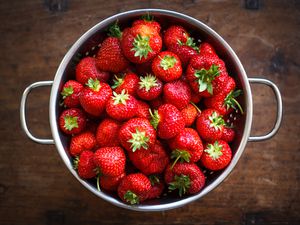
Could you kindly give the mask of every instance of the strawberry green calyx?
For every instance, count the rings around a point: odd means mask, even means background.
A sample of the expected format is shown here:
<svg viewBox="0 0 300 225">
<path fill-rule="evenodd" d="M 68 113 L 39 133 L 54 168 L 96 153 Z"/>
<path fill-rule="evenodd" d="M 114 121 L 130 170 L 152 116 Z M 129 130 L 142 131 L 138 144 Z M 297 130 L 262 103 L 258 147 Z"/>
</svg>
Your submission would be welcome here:
<svg viewBox="0 0 300 225">
<path fill-rule="evenodd" d="M 207 70 L 203 68 L 200 70 L 196 70 L 194 74 L 194 75 L 197 79 L 199 87 L 199 92 L 202 92 L 206 90 L 211 94 L 213 94 L 213 89 L 212 82 L 215 78 L 215 77 L 219 76 L 220 73 L 219 68 L 217 65 L 214 64 Z"/>
<path fill-rule="evenodd" d="M 73 160 L 73 169 L 76 170 L 78 169 L 79 157 L 80 156 L 76 156 Z"/>
<path fill-rule="evenodd" d="M 239 96 L 242 92 L 241 90 L 234 90 L 236 91 L 231 91 L 226 97 L 224 101 L 224 105 L 227 109 L 232 108 L 236 110 L 239 109 L 242 115 L 244 113 L 242 108 L 238 101 L 235 98 Z"/>
<path fill-rule="evenodd" d="M 150 175 L 149 178 L 150 181 L 152 186 L 156 185 L 154 184 L 159 184 L 160 182 L 159 178 L 155 175 Z"/>
<path fill-rule="evenodd" d="M 127 141 L 132 144 L 131 145 L 132 151 L 135 152 L 135 151 L 140 149 L 141 148 L 148 149 L 149 146 L 148 145 L 149 137 L 146 136 L 146 132 L 142 131 L 141 133 L 137 128 L 135 133 L 131 133 L 132 138 L 129 140 Z"/>
<path fill-rule="evenodd" d="M 191 184 L 190 179 L 188 176 L 182 174 L 179 176 L 175 175 L 174 180 L 173 182 L 169 183 L 169 188 L 168 186 L 169 191 L 172 191 L 178 189 L 179 195 L 180 197 L 185 194 L 186 194 L 189 189 Z"/>
<path fill-rule="evenodd" d="M 160 121 L 160 117 L 158 113 L 158 110 L 154 110 L 152 114 L 152 112 L 150 108 L 149 111 L 151 118 L 150 122 L 154 129 L 157 129 L 158 125 Z"/>
<path fill-rule="evenodd" d="M 158 86 L 157 79 L 154 75 L 150 74 L 148 74 L 144 77 L 140 77 L 139 88 L 140 89 L 146 88 L 144 89 L 148 92 L 152 87 L 154 87 Z"/>
<path fill-rule="evenodd" d="M 213 144 L 209 144 L 207 145 L 207 149 L 204 150 L 205 152 L 209 154 L 210 157 L 214 160 L 218 159 L 223 154 L 222 151 L 223 146 L 218 143 L 218 141 L 214 141 L 216 142 Z"/>
<path fill-rule="evenodd" d="M 210 122 L 210 127 L 212 127 L 217 130 L 218 130 L 222 127 L 221 126 L 225 125 L 225 122 L 222 116 L 220 115 L 216 115 L 218 114 L 214 111 L 209 117 L 209 119 L 211 123 Z"/>
<path fill-rule="evenodd" d="M 100 81 L 97 79 L 95 79 L 89 78 L 87 83 L 85 84 L 94 91 L 98 92 L 100 90 L 101 86 Z"/>
<path fill-rule="evenodd" d="M 199 46 L 198 48 L 195 41 L 194 43 L 194 38 L 190 37 L 188 37 L 186 43 L 184 43 L 178 39 L 178 44 L 182 46 L 184 46 L 182 45 L 188 46 L 192 48 L 198 52 L 199 54 Z"/>
<path fill-rule="evenodd" d="M 116 78 L 113 80 L 113 85 L 111 87 L 114 89 L 118 87 L 123 84 L 124 80 L 124 75 L 118 75 L 120 76 L 115 75 L 114 77 Z"/>
<path fill-rule="evenodd" d="M 148 54 L 148 53 L 153 51 L 149 43 L 150 39 L 148 36 L 141 36 L 139 33 L 134 40 L 133 45 L 134 47 L 130 50 L 135 52 L 134 56 L 137 57 L 139 57 L 141 59 L 142 57 L 147 58 Z"/>
<path fill-rule="evenodd" d="M 119 38 L 123 37 L 122 36 L 122 33 L 120 28 L 118 24 L 118 21 L 115 22 L 115 23 L 110 26 L 108 30 L 109 32 L 108 31 L 108 36 Z"/>
<path fill-rule="evenodd" d="M 171 155 L 171 159 L 172 159 L 176 158 L 175 159 L 172 165 L 171 166 L 171 170 L 173 169 L 175 165 L 178 161 L 179 159 L 181 163 L 182 162 L 190 162 L 190 158 L 191 156 L 189 152 L 184 150 L 176 149 L 173 151 L 172 151 Z"/>
<path fill-rule="evenodd" d="M 175 57 L 173 56 L 165 55 L 167 56 L 164 56 L 161 60 L 160 66 L 165 70 L 167 70 L 174 67 L 174 66 L 177 61 Z"/>
<path fill-rule="evenodd" d="M 129 203 L 132 205 L 135 204 L 139 204 L 139 197 L 133 192 L 129 190 L 124 194 L 124 199 Z"/>
<path fill-rule="evenodd" d="M 150 21 L 149 22 L 154 20 L 154 16 L 150 15 L 150 13 L 148 13 L 146 14 L 141 16 L 141 20 L 142 19 L 146 21 Z"/>
<path fill-rule="evenodd" d="M 73 90 L 74 91 L 72 86 L 71 85 L 67 87 L 65 87 L 61 93 L 61 95 L 63 96 L 63 100 L 64 99 L 69 96 L 73 94 Z"/>
<path fill-rule="evenodd" d="M 112 104 L 116 105 L 121 104 L 126 105 L 126 102 L 129 98 L 129 94 L 126 93 L 124 89 L 123 89 L 121 93 L 119 94 L 118 94 L 115 92 L 113 92 L 113 96 L 112 98 L 114 101 L 114 103 Z"/>
<path fill-rule="evenodd" d="M 78 117 L 69 116 L 65 116 L 64 119 L 65 124 L 64 125 L 65 128 L 70 131 L 74 128 L 78 128 L 78 121 L 77 123 Z"/>
</svg>

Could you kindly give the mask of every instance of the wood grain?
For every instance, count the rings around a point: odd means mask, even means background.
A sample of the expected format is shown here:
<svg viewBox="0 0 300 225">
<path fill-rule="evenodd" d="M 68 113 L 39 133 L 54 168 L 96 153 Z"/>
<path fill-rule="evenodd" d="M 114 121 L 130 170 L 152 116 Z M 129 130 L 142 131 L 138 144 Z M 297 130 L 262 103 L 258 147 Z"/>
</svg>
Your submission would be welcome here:
<svg viewBox="0 0 300 225">
<path fill-rule="evenodd" d="M 68 0 L 63 10 L 58 10 L 56 3 L 49 8 L 49 1 L 31 0 L 23 1 L 12 0 L 0 2 L 0 50 L 0 105 L 1 126 L 0 135 L 1 140 L 0 151 L 0 224 L 144 224 L 245 224 L 300 224 L 300 201 L 299 197 L 300 171 L 300 106 L 300 5 L 299 1 L 289 1 L 269 0 L 259 1 L 258 9 L 248 9 L 243 1 L 216 0 L 136 1 L 131 0 L 119 1 Z M 89 28 L 103 19 L 119 12 L 138 8 L 161 8 L 173 10 L 187 14 L 201 20 L 214 29 L 229 43 L 236 52 L 250 77 L 263 77 L 274 81 L 280 89 L 283 97 L 284 111 L 283 122 L 277 135 L 269 141 L 248 144 L 244 153 L 235 169 L 222 185 L 200 200 L 181 208 L 165 212 L 149 213 L 133 212 L 115 207 L 96 197 L 77 182 L 65 167 L 54 146 L 40 145 L 31 142 L 21 130 L 19 119 L 19 107 L 21 95 L 26 86 L 36 81 L 45 80 L 52 80 L 60 62 L 71 45 Z M 271 129 L 275 116 L 275 102 L 272 91 L 266 87 L 253 84 L 254 116 L 252 135 L 264 134 Z M 41 88 L 29 95 L 28 108 L 29 125 L 33 133 L 40 137 L 51 137 L 48 119 L 48 109 L 49 89 Z"/>
</svg>

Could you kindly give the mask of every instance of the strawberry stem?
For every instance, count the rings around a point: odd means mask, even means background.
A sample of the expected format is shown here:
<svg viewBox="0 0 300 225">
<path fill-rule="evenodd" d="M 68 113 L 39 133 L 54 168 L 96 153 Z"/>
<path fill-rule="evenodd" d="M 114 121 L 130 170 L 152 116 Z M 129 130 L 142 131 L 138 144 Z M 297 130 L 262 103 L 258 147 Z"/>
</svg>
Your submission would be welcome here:
<svg viewBox="0 0 300 225">
<path fill-rule="evenodd" d="M 76 156 L 73 160 L 73 169 L 76 170 L 78 169 L 79 157 L 80 156 Z"/>
<path fill-rule="evenodd" d="M 174 177 L 174 181 L 170 183 L 169 184 L 169 188 L 168 186 L 169 191 L 172 191 L 178 189 L 180 197 L 185 194 L 186 194 L 189 189 L 191 184 L 189 176 L 188 176 L 181 174 L 180 176 L 176 175 Z"/>
<path fill-rule="evenodd" d="M 164 70 L 167 70 L 174 67 L 174 66 L 177 61 L 175 57 L 173 56 L 168 55 L 164 56 L 161 60 L 160 65 Z"/>
<path fill-rule="evenodd" d="M 190 105 L 191 103 L 196 109 L 200 114 L 201 112 L 201 110 L 199 108 L 194 102 L 190 101 Z"/>
<path fill-rule="evenodd" d="M 160 179 L 155 175 L 150 175 L 149 178 L 150 181 L 152 186 L 156 185 L 154 184 L 159 184 L 160 183 Z"/>
<path fill-rule="evenodd" d="M 139 197 L 133 192 L 129 190 L 124 194 L 124 199 L 129 203 L 133 205 L 134 204 L 138 204 L 139 202 Z"/>
<path fill-rule="evenodd" d="M 206 150 L 205 148 L 204 152 L 208 153 L 210 157 L 214 160 L 216 160 L 223 154 L 222 151 L 223 146 L 221 145 L 219 145 L 218 141 L 215 141 L 214 144 L 208 144 Z"/>
<path fill-rule="evenodd" d="M 154 110 L 153 114 L 150 108 L 149 111 L 151 118 L 150 122 L 151 124 L 154 128 L 155 129 L 157 129 L 158 125 L 160 121 L 160 117 L 158 113 L 158 110 Z"/>
<path fill-rule="evenodd" d="M 153 51 L 149 43 L 150 39 L 150 37 L 146 36 L 141 36 L 139 33 L 134 40 L 133 45 L 134 47 L 130 50 L 135 52 L 134 56 L 139 58 L 142 59 L 142 57 L 147 58 L 148 54 L 148 53 Z"/>
<path fill-rule="evenodd" d="M 85 84 L 94 91 L 98 92 L 100 90 L 101 86 L 100 81 L 97 79 L 89 78 L 87 83 Z"/>
<path fill-rule="evenodd" d="M 78 121 L 77 123 L 78 117 L 74 117 L 69 115 L 67 116 L 65 116 L 64 119 L 65 124 L 64 125 L 65 129 L 69 130 L 70 131 L 74 128 L 78 128 Z"/>
<path fill-rule="evenodd" d="M 108 36 L 119 38 L 123 37 L 122 36 L 122 33 L 120 28 L 118 24 L 118 21 L 115 22 L 115 23 L 110 26 L 108 30 L 109 32 L 108 31 Z"/>
<path fill-rule="evenodd" d="M 209 116 L 209 119 L 211 123 L 210 122 L 210 127 L 212 127 L 216 129 L 217 130 L 221 129 L 221 126 L 225 125 L 225 122 L 222 116 L 217 114 L 216 111 L 212 111 L 214 112 Z"/>
<path fill-rule="evenodd" d="M 194 74 L 194 75 L 197 79 L 198 84 L 199 88 L 199 92 L 202 92 L 206 90 L 211 94 L 213 94 L 213 89 L 212 82 L 215 78 L 215 77 L 219 76 L 220 72 L 219 73 L 219 68 L 217 65 L 213 64 L 212 64 L 210 68 L 207 70 L 203 68 L 200 70 L 196 70 Z"/>
<path fill-rule="evenodd" d="M 101 192 L 100 183 L 100 175 L 99 173 L 96 179 L 97 183 L 97 189 L 100 193 Z"/>
<path fill-rule="evenodd" d="M 141 76 L 140 79 L 139 85 L 139 89 L 141 89 L 145 88 L 146 93 L 147 92 L 150 91 L 151 88 L 154 87 L 158 86 L 157 79 L 154 75 L 150 74 L 148 74 L 144 77 Z"/>
<path fill-rule="evenodd" d="M 70 86 L 64 88 L 62 92 L 61 91 L 61 95 L 63 96 L 63 100 L 64 99 L 69 96 L 73 94 L 73 88 L 70 84 Z"/>
<path fill-rule="evenodd" d="M 191 156 L 189 152 L 185 150 L 174 149 L 176 150 L 172 151 L 171 155 L 171 159 L 176 158 L 170 168 L 171 168 L 172 171 L 174 167 L 180 158 L 181 163 L 182 162 L 187 161 L 185 162 L 190 162 L 190 158 Z"/>
<path fill-rule="evenodd" d="M 130 96 L 125 91 L 125 89 L 123 89 L 120 94 L 118 94 L 115 92 L 113 92 L 113 96 L 112 98 L 114 101 L 114 103 L 112 104 L 116 105 L 121 104 L 126 105 L 126 101 L 128 100 Z"/>
<path fill-rule="evenodd" d="M 232 108 L 236 110 L 237 110 L 236 106 L 237 106 L 241 113 L 242 115 L 244 112 L 241 106 L 237 100 L 235 98 L 239 96 L 242 92 L 241 90 L 237 90 L 235 91 L 231 91 L 226 97 L 224 101 L 224 105 L 225 105 L 227 109 Z"/>
<path fill-rule="evenodd" d="M 127 141 L 132 144 L 131 145 L 132 151 L 135 152 L 135 151 L 140 149 L 141 148 L 148 149 L 148 147 L 149 147 L 147 142 L 149 141 L 149 137 L 146 136 L 146 132 L 140 132 L 136 127 L 136 131 L 135 133 L 131 133 L 132 138 L 129 140 Z"/>
<path fill-rule="evenodd" d="M 113 76 L 116 78 L 113 80 L 113 85 L 111 87 L 114 89 L 120 86 L 124 81 L 124 75 L 120 74 L 122 75 L 116 76 L 118 75 Z"/>
<path fill-rule="evenodd" d="M 141 16 L 141 20 L 142 19 L 146 21 L 149 21 L 150 22 L 154 20 L 154 16 L 150 15 L 149 11 L 147 14 Z"/>
</svg>

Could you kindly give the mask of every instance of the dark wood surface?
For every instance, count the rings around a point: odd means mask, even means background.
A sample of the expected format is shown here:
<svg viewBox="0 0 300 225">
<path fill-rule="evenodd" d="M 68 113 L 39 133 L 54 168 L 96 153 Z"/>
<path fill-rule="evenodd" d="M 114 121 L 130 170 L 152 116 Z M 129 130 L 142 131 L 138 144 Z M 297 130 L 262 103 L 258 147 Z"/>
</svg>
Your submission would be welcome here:
<svg viewBox="0 0 300 225">
<path fill-rule="evenodd" d="M 0 5 L 0 102 L 1 106 L 0 113 L 1 122 L 0 137 L 0 224 L 160 224 L 260 224 L 300 224 L 299 182 L 300 178 L 300 91 L 300 2 L 296 0 L 291 1 L 269 0 L 232 1 L 228 0 L 211 1 L 207 0 L 157 1 L 91 1 L 29 0 L 25 1 L 11 0 L 7 1 L 1 0 Z M 150 213 L 134 212 L 118 208 L 96 197 L 77 182 L 65 167 L 53 145 L 39 145 L 29 140 L 21 129 L 19 119 L 19 107 L 21 94 L 28 84 L 42 80 L 52 80 L 60 62 L 71 45 L 89 28 L 103 19 L 119 12 L 137 8 L 161 8 L 173 10 L 187 14 L 205 22 L 225 38 L 240 58 L 249 77 L 262 77 L 274 81 L 280 89 L 283 97 L 284 113 L 281 129 L 275 137 L 267 141 L 248 144 L 238 164 L 232 173 L 220 186 L 203 198 L 184 207 L 170 211 Z M 254 116 L 252 134 L 262 134 L 271 129 L 275 116 L 275 100 L 269 88 L 253 84 Z M 28 111 L 29 125 L 33 133 L 41 137 L 51 137 L 48 119 L 48 102 L 50 89 L 36 89 L 30 96 L 28 102 Z M 58 2 L 64 2 L 60 7 Z"/>
</svg>

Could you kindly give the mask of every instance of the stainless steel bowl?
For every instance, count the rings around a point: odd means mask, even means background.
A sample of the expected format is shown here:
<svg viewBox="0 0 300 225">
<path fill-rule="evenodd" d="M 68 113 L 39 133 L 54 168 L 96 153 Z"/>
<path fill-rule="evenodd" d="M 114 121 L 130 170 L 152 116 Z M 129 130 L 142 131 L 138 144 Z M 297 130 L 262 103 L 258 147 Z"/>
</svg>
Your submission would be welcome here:
<svg viewBox="0 0 300 225">
<path fill-rule="evenodd" d="M 194 201 L 204 196 L 215 188 L 226 178 L 236 165 L 243 152 L 248 141 L 261 141 L 271 138 L 278 131 L 282 117 L 282 102 L 280 93 L 276 85 L 269 80 L 257 78 L 248 78 L 246 73 L 238 57 L 224 39 L 208 26 L 198 20 L 186 15 L 172 11 L 157 9 L 140 9 L 117 14 L 106 19 L 97 24 L 80 37 L 66 54 L 61 63 L 55 76 L 54 81 L 42 81 L 31 84 L 25 90 L 21 99 L 20 112 L 21 124 L 23 129 L 30 139 L 41 144 L 55 144 L 60 155 L 66 166 L 78 181 L 90 191 L 99 197 L 119 207 L 140 211 L 159 211 L 177 208 Z M 67 149 L 68 138 L 59 130 L 57 120 L 62 109 L 59 105 L 60 97 L 60 92 L 63 84 L 74 75 L 76 63 L 78 62 L 78 57 L 86 55 L 93 55 L 97 49 L 97 46 L 105 37 L 106 28 L 117 20 L 122 27 L 128 25 L 135 19 L 147 13 L 149 13 L 165 27 L 171 24 L 179 24 L 191 31 L 193 36 L 207 42 L 211 43 L 215 48 L 221 58 L 225 61 L 230 75 L 233 76 L 237 83 L 237 87 L 243 90 L 243 94 L 240 99 L 240 102 L 245 111 L 244 115 L 238 118 L 237 129 L 237 136 L 232 145 L 233 153 L 233 157 L 231 162 L 227 168 L 208 177 L 206 185 L 200 193 L 182 198 L 172 197 L 162 197 L 161 199 L 153 200 L 137 205 L 126 205 L 115 196 L 104 192 L 99 192 L 93 183 L 81 179 L 72 167 L 72 161 Z M 277 102 L 277 117 L 273 128 L 267 135 L 256 137 L 250 137 L 250 133 L 252 121 L 253 109 L 252 95 L 249 82 L 264 84 L 270 86 L 274 92 Z M 52 84 L 49 109 L 50 122 L 53 139 L 41 139 L 33 136 L 28 129 L 26 122 L 25 111 L 26 101 L 28 93 L 33 89 L 40 86 L 47 86 Z"/>
</svg>

